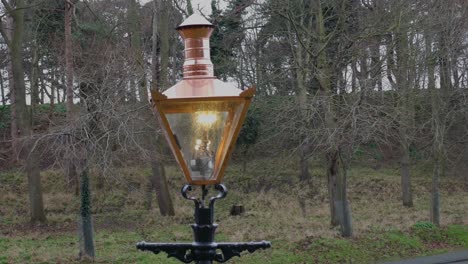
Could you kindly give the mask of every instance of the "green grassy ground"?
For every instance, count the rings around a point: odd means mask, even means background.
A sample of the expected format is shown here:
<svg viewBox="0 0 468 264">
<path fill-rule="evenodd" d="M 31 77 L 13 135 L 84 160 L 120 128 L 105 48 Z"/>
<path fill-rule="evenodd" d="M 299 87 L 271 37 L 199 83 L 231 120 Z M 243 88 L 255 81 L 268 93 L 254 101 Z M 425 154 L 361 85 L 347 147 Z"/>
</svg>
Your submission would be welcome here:
<svg viewBox="0 0 468 264">
<path fill-rule="evenodd" d="M 233 259 L 231 263 L 374 263 L 380 260 L 388 260 L 420 255 L 428 255 L 468 247 L 468 219 L 467 210 L 468 198 L 466 185 L 452 178 L 444 178 L 441 185 L 442 195 L 442 228 L 437 228 L 427 223 L 428 218 L 430 177 L 422 168 L 414 175 L 414 208 L 401 207 L 398 171 L 392 168 L 384 168 L 377 170 L 363 168 L 353 169 L 349 172 L 349 191 L 355 236 L 349 239 L 340 238 L 336 228 L 330 228 L 325 181 L 322 170 L 314 170 L 314 190 L 304 193 L 295 179 L 298 172 L 289 169 L 274 170 L 258 161 L 254 170 L 242 175 L 236 166 L 231 166 L 226 176 L 227 184 L 231 189 L 227 198 L 217 202 L 216 219 L 219 225 L 217 236 L 218 241 L 272 240 L 273 248 Z M 169 183 L 176 208 L 176 217 L 161 217 L 156 209 L 145 210 L 144 182 L 150 170 L 146 169 L 127 168 L 115 172 L 112 177 L 107 177 L 104 190 L 93 188 L 93 207 L 95 227 L 96 263 L 179 263 L 166 257 L 136 250 L 135 243 L 142 240 L 158 242 L 191 241 L 192 204 L 180 198 L 178 192 L 183 183 L 176 168 L 168 168 Z M 29 226 L 28 219 L 27 186 L 22 172 L 0 172 L 0 263 L 77 263 L 78 245 L 76 226 L 79 201 L 67 187 L 60 171 L 48 171 L 43 174 L 45 205 L 47 209 L 48 223 L 43 226 Z M 232 204 L 243 204 L 247 211 L 244 215 L 233 217 L 228 215 Z M 307 199 L 304 213 L 298 202 L 302 198 Z"/>
<path fill-rule="evenodd" d="M 372 230 L 351 239 L 343 239 L 335 237 L 327 238 L 308 238 L 298 242 L 277 239 L 272 241 L 273 247 L 272 249 L 244 255 L 241 259 L 237 258 L 233 259 L 231 263 L 353 263 L 373 263 L 378 260 L 389 259 L 396 259 L 409 256 L 433 254 L 463 247 L 468 247 L 468 227 L 455 225 L 442 229 L 420 230 L 416 229 L 409 232 L 394 231 Z M 135 247 L 135 242 L 140 240 L 169 241 L 190 240 L 188 228 L 183 225 L 171 224 L 147 230 L 124 231 L 96 230 L 96 241 L 97 263 L 179 263 L 174 260 L 166 258 L 163 254 L 157 255 L 146 252 L 136 252 Z M 38 232 L 32 232 L 18 236 L 9 236 L 0 238 L 0 263 L 75 263 L 78 252 L 77 238 L 73 232 L 58 232 L 50 234 Z M 225 233 L 221 232 L 217 237 L 229 239 Z"/>
</svg>

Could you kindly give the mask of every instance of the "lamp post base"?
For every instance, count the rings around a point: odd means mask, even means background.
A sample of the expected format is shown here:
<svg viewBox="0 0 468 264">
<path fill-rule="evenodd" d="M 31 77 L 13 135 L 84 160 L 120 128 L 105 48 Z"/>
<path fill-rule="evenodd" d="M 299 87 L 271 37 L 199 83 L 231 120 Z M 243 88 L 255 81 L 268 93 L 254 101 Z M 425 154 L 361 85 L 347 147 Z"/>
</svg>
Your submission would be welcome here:
<svg viewBox="0 0 468 264">
<path fill-rule="evenodd" d="M 217 226 L 214 222 L 214 202 L 218 199 L 224 198 L 227 194 L 227 188 L 223 185 L 215 185 L 215 189 L 219 191 L 218 195 L 210 198 L 208 206 L 205 206 L 205 198 L 208 192 L 204 185 L 202 188 L 202 198 L 198 199 L 194 197 L 188 196 L 188 192 L 193 190 L 192 185 L 185 185 L 182 189 L 182 195 L 185 199 L 192 200 L 195 204 L 195 224 L 192 225 L 194 236 L 194 242 L 190 243 L 154 243 L 140 242 L 136 244 L 137 249 L 145 251 L 150 251 L 156 254 L 162 252 L 166 252 L 169 257 L 173 257 L 185 263 L 190 263 L 194 261 L 198 264 L 210 264 L 214 261 L 222 263 L 236 256 L 240 257 L 240 253 L 244 251 L 253 252 L 259 249 L 266 249 L 271 247 L 271 243 L 267 241 L 255 242 L 234 242 L 218 243 L 214 242 L 215 233 Z"/>
</svg>

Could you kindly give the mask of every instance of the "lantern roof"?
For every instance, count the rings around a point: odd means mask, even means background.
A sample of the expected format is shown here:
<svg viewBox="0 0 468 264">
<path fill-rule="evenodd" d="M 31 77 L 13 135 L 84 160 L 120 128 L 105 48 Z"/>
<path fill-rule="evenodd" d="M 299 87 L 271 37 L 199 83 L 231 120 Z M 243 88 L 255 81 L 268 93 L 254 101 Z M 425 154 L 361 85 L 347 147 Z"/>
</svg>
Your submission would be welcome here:
<svg viewBox="0 0 468 264">
<path fill-rule="evenodd" d="M 238 96 L 244 91 L 234 86 L 236 85 L 230 83 L 224 82 L 218 79 L 212 78 L 207 79 L 185 79 L 179 82 L 162 93 L 169 99 L 179 98 L 202 97 L 211 97 L 234 96 Z"/>
<path fill-rule="evenodd" d="M 193 14 L 190 16 L 180 24 L 177 28 L 178 30 L 184 27 L 195 26 L 208 26 L 213 27 L 213 24 L 211 23 L 202 16 L 198 14 Z"/>
</svg>

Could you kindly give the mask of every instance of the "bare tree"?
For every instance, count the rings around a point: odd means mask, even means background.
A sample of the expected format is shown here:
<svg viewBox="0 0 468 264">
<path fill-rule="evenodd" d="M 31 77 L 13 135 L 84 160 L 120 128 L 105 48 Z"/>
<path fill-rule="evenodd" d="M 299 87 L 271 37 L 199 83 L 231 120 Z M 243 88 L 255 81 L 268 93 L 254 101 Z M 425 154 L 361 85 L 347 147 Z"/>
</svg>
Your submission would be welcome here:
<svg viewBox="0 0 468 264">
<path fill-rule="evenodd" d="M 66 102 L 67 118 L 68 122 L 72 123 L 74 118 L 74 92 L 73 77 L 74 73 L 73 66 L 73 60 L 72 25 L 72 18 L 74 11 L 75 3 L 71 0 L 65 0 L 65 8 L 64 12 L 65 14 L 64 26 L 65 30 L 64 34 L 65 40 L 65 50 L 64 54 L 65 58 L 66 91 Z M 75 195 L 78 195 L 79 191 L 78 180 L 78 175 L 75 164 L 72 159 L 72 155 L 69 154 L 65 156 L 69 159 L 65 166 L 65 170 L 66 178 L 68 182 L 70 188 L 75 190 Z M 73 140 L 71 137 L 69 140 Z"/>
<path fill-rule="evenodd" d="M 44 210 L 42 190 L 39 165 L 39 155 L 38 151 L 35 147 L 35 143 L 32 139 L 33 132 L 31 127 L 32 119 L 31 115 L 28 110 L 26 104 L 26 90 L 24 77 L 23 58 L 23 52 L 22 48 L 24 31 L 24 22 L 25 2 L 22 0 L 13 1 L 1 0 L 2 3 L 12 21 L 10 25 L 12 29 L 12 33 L 10 37 L 2 22 L 0 23 L 1 33 L 8 46 L 12 68 L 14 97 L 12 101 L 14 107 L 12 110 L 16 113 L 12 116 L 16 119 L 18 133 L 18 137 L 22 137 L 23 145 L 20 155 L 26 164 L 26 170 L 28 177 L 28 187 L 30 204 L 31 222 L 35 223 L 39 222 L 42 223 L 46 221 L 46 218 Z"/>
<path fill-rule="evenodd" d="M 153 27 L 152 31 L 153 35 L 152 66 L 152 89 L 158 90 L 165 87 L 168 83 L 168 71 L 167 73 L 169 54 L 169 47 L 168 43 L 169 39 L 168 28 L 163 28 L 163 24 L 167 26 L 167 22 L 169 14 L 169 1 L 163 0 L 158 4 L 158 0 L 153 0 Z M 155 190 L 161 215 L 174 215 L 175 213 L 166 178 L 164 165 L 162 162 L 161 156 L 157 153 L 162 153 L 162 138 L 160 135 L 156 140 L 152 138 L 150 144 L 151 148 L 150 153 L 150 159 L 152 174 L 149 180 L 147 204 L 151 208 L 152 194 L 151 196 L 152 190 Z M 161 36 L 160 41 L 164 44 L 161 44 L 161 64 L 158 63 L 157 52 L 157 42 L 158 38 L 157 34 L 158 30 L 157 25 L 157 11 L 162 12 Z M 158 83 L 157 74 L 159 65 L 161 65 L 161 72 Z M 162 10 L 158 10 L 159 6 Z M 158 123 L 158 128 L 161 126 Z"/>
<path fill-rule="evenodd" d="M 145 68 L 146 70 L 146 64 L 143 55 L 143 51 L 141 41 L 142 41 L 140 19 L 140 7 L 137 1 L 132 0 L 130 4 L 129 18 L 130 22 L 131 32 L 131 44 L 132 54 L 135 60 L 136 71 L 137 75 L 137 79 L 138 91 L 140 102 L 144 103 L 148 103 L 148 93 Z"/>
</svg>

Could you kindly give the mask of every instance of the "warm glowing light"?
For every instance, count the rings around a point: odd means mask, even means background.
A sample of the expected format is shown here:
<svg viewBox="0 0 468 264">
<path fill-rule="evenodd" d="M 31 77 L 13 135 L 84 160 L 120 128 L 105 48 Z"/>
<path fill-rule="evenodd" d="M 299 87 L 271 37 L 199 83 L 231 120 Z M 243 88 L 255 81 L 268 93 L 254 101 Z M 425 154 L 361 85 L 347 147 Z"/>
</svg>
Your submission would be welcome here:
<svg viewBox="0 0 468 264">
<path fill-rule="evenodd" d="M 196 139 L 195 151 L 196 150 L 197 152 L 200 148 L 200 144 L 201 146 L 202 140 L 200 139 Z"/>
<path fill-rule="evenodd" d="M 217 116 L 215 113 L 209 112 L 202 112 L 197 114 L 197 122 L 202 125 L 208 126 L 211 125 L 217 121 Z"/>
</svg>

